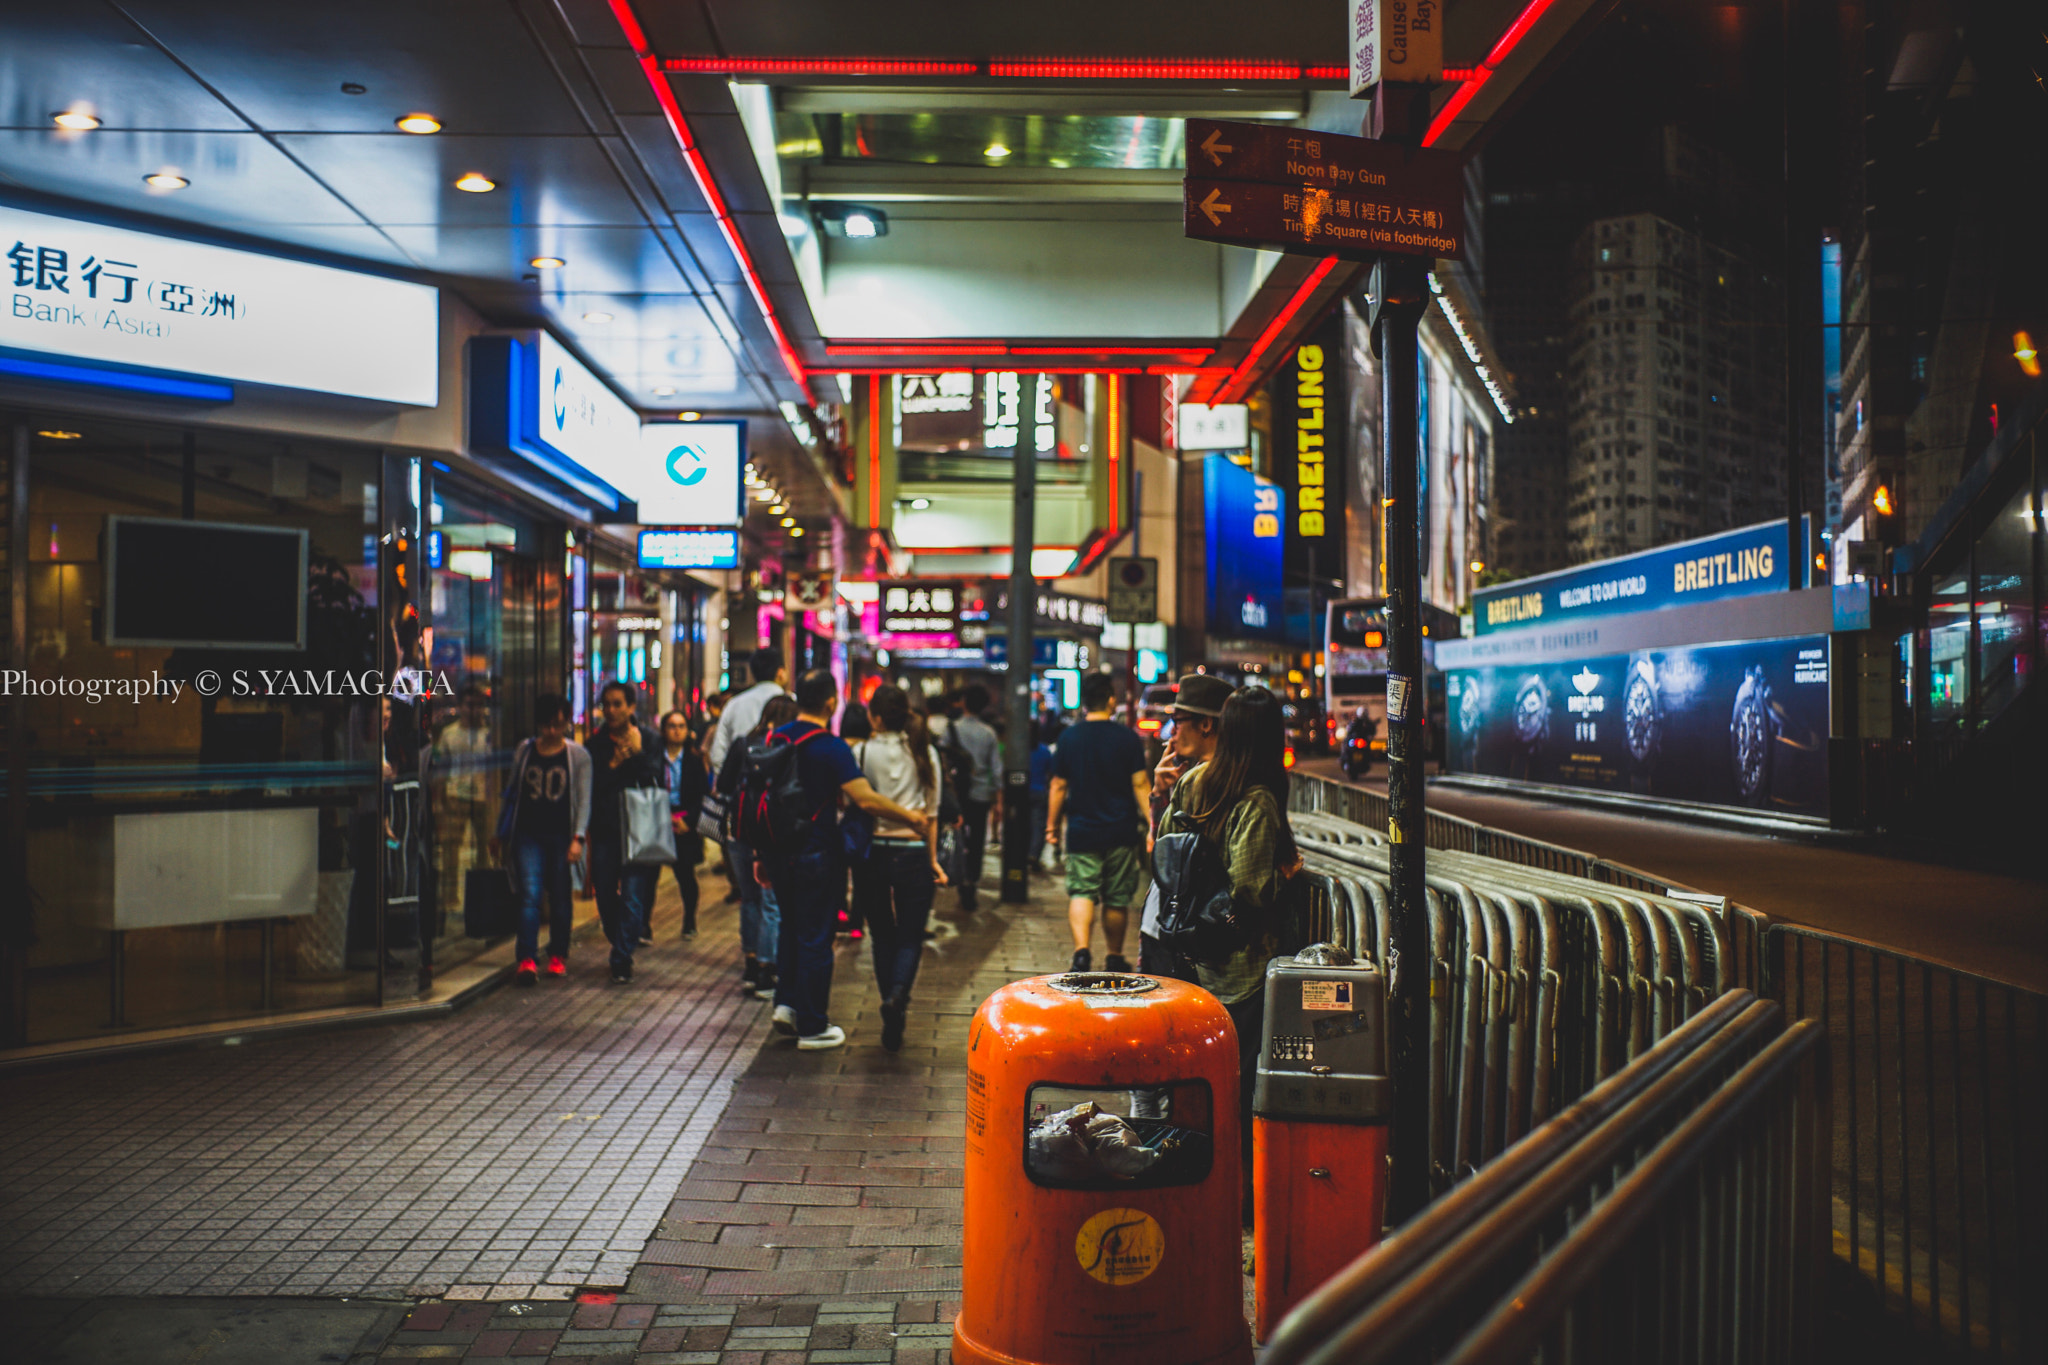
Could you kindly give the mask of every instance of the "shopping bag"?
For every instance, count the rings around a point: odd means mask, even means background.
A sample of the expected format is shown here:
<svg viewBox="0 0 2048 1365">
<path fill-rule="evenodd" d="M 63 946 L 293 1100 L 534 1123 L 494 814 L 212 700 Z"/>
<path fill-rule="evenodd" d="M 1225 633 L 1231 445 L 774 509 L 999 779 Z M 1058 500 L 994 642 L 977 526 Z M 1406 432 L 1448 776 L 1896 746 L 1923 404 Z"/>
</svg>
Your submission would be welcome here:
<svg viewBox="0 0 2048 1365">
<path fill-rule="evenodd" d="M 715 793 L 706 793 L 695 824 L 696 832 L 702 837 L 722 844 L 727 837 L 726 830 L 728 807 L 726 798 Z"/>
<path fill-rule="evenodd" d="M 467 937 L 480 939 L 505 936 L 518 932 L 519 907 L 508 871 L 504 868 L 472 867 L 465 871 L 463 899 L 464 932 Z"/>
<path fill-rule="evenodd" d="M 621 793 L 622 862 L 631 865 L 661 865 L 675 863 L 676 851 L 667 793 L 663 788 L 630 788 Z"/>
</svg>

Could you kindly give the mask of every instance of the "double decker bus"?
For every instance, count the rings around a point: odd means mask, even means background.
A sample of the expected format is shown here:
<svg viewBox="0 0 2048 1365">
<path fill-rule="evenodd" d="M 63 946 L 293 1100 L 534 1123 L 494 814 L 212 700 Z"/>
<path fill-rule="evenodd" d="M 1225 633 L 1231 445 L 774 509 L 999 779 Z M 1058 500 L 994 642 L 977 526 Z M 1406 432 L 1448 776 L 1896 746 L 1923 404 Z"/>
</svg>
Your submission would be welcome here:
<svg viewBox="0 0 2048 1365">
<path fill-rule="evenodd" d="M 1327 606 L 1324 636 L 1324 693 L 1326 722 L 1347 774 L 1361 769 L 1386 752 L 1386 682 L 1389 654 L 1385 598 L 1334 599 Z M 1443 680 L 1434 663 L 1436 641 L 1458 636 L 1457 617 L 1427 602 L 1422 607 L 1426 750 L 1441 759 L 1444 712 Z M 1352 719 L 1362 708 L 1373 724 L 1367 755 L 1353 756 L 1345 741 Z"/>
</svg>

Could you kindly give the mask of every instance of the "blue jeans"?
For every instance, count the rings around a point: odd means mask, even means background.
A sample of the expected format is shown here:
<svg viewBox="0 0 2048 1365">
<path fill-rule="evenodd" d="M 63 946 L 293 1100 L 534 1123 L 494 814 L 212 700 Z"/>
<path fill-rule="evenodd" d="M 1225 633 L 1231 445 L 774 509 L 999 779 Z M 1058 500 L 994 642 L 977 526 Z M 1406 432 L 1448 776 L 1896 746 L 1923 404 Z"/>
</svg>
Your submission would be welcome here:
<svg viewBox="0 0 2048 1365">
<path fill-rule="evenodd" d="M 915 980 L 924 947 L 924 934 L 937 890 L 930 853 L 925 845 L 888 844 L 876 842 L 867 858 L 853 866 L 854 901 L 865 914 L 877 986 L 884 999 L 907 998 Z"/>
<path fill-rule="evenodd" d="M 610 964 L 614 971 L 630 970 L 637 940 L 646 929 L 660 867 L 623 864 L 620 844 L 594 840 L 590 842 L 590 868 L 603 928 L 611 945 Z"/>
<path fill-rule="evenodd" d="M 728 843 L 726 849 L 740 898 L 740 926 L 742 952 L 749 957 L 760 957 L 773 962 L 779 957 L 781 916 L 778 899 L 774 890 L 759 883 L 754 874 L 754 855 L 748 847 L 736 840 Z"/>
<path fill-rule="evenodd" d="M 843 855 L 835 851 L 814 851 L 775 871 L 777 897 L 782 912 L 777 957 L 777 1004 L 793 1008 L 800 1036 L 821 1033 L 829 1024 L 828 1012 L 838 914 L 846 899 L 847 870 Z"/>
<path fill-rule="evenodd" d="M 543 892 L 549 904 L 549 954 L 564 958 L 568 956 L 573 917 L 567 837 L 566 836 L 514 837 L 509 861 L 520 900 L 521 919 L 517 935 L 516 958 L 522 961 L 537 958 Z"/>
</svg>

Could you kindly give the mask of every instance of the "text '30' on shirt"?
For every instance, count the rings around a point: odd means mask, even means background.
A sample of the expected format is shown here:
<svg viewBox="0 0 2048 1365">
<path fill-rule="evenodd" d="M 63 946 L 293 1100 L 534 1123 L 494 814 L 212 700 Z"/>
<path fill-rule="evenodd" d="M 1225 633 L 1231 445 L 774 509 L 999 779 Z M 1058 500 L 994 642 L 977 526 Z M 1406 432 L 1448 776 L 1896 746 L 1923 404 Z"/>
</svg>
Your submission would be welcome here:
<svg viewBox="0 0 2048 1365">
<path fill-rule="evenodd" d="M 1053 774 L 1068 783 L 1064 807 L 1067 823 L 1067 847 L 1070 851 L 1098 853 L 1143 842 L 1132 777 L 1146 770 L 1143 744 L 1135 732 L 1119 722 L 1087 719 L 1061 733 L 1054 756 Z"/>
</svg>

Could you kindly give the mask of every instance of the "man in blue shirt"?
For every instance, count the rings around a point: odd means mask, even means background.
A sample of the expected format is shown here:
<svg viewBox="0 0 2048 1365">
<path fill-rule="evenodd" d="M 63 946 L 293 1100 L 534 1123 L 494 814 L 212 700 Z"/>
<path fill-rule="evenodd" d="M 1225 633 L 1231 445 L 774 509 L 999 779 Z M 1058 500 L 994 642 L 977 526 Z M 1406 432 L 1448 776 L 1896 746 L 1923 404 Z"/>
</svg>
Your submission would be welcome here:
<svg viewBox="0 0 2048 1365">
<path fill-rule="evenodd" d="M 842 797 L 872 814 L 885 815 L 925 835 L 930 819 L 879 794 L 865 778 L 846 741 L 828 730 L 838 699 L 837 681 L 827 670 L 805 672 L 796 685 L 799 718 L 773 732 L 772 741 L 797 744 L 797 774 L 812 814 L 802 845 L 791 859 L 765 868 L 782 909 L 774 1026 L 779 1033 L 797 1035 L 800 1050 L 834 1049 L 845 1042 L 845 1031 L 829 1022 L 828 1009 L 833 967 L 833 942 L 847 890 L 848 862 L 839 818 Z"/>
<path fill-rule="evenodd" d="M 1046 825 L 1047 840 L 1056 840 L 1062 814 L 1066 815 L 1066 849 L 1070 928 L 1075 946 L 1070 971 L 1088 972 L 1093 964 L 1090 946 L 1097 903 L 1101 905 L 1106 948 L 1105 971 L 1124 972 L 1131 970 L 1123 952 L 1129 907 L 1136 895 L 1146 836 L 1145 810 L 1149 807 L 1151 783 L 1142 743 L 1134 731 L 1114 719 L 1114 684 L 1107 673 L 1090 673 L 1081 684 L 1084 720 L 1061 735 L 1055 754 Z"/>
</svg>

